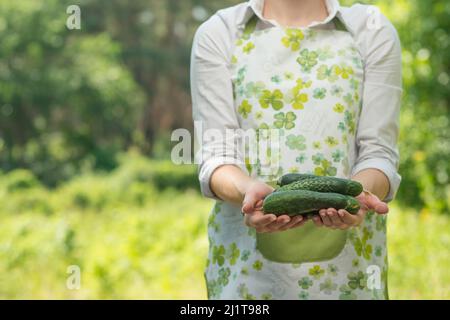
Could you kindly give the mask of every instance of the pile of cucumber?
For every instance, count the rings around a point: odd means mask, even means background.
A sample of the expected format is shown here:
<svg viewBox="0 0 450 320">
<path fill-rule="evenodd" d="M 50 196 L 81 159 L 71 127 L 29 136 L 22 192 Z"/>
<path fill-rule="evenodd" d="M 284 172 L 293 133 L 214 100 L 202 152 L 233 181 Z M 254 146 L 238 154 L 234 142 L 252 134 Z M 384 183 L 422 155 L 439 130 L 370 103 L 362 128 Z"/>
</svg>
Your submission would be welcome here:
<svg viewBox="0 0 450 320">
<path fill-rule="evenodd" d="M 278 215 L 286 214 L 289 215 L 302 215 L 309 216 L 318 214 L 319 210 L 326 208 L 344 209 L 352 214 L 356 214 L 360 208 L 359 202 L 354 197 L 360 194 L 363 190 L 362 185 L 356 181 L 346 179 L 331 177 L 318 176 L 310 174 L 306 174 L 291 173 L 282 176 L 278 181 L 279 188 L 265 198 L 263 204 L 263 212 Z"/>
</svg>

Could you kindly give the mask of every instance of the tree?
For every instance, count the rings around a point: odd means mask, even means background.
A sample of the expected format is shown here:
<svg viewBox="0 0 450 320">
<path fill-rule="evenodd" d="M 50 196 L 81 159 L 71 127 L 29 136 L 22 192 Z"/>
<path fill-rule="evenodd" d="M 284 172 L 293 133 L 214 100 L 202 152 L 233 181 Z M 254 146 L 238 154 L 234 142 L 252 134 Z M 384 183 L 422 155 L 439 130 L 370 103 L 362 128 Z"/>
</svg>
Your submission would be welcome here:
<svg viewBox="0 0 450 320">
<path fill-rule="evenodd" d="M 52 183 L 63 177 L 68 176 L 87 165 L 96 168 L 109 168 L 114 166 L 114 153 L 132 143 L 137 121 L 143 105 L 143 95 L 128 71 L 120 62 L 120 46 L 112 41 L 106 33 L 87 35 L 77 31 L 69 31 L 66 27 L 66 3 L 56 0 L 42 2 L 33 0 L 13 1 L 0 2 L 0 36 L 2 43 L 0 50 L 0 162 L 2 169 L 10 170 L 15 167 L 29 167 L 47 182 Z"/>
</svg>

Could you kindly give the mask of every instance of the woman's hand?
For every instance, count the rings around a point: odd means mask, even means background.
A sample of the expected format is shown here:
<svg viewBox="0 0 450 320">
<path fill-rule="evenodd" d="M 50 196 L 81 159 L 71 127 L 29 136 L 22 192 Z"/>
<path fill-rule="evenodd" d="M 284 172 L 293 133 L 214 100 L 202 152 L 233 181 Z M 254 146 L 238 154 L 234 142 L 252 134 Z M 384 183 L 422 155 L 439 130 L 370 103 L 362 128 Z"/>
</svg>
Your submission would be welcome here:
<svg viewBox="0 0 450 320">
<path fill-rule="evenodd" d="M 343 209 L 337 210 L 333 208 L 323 209 L 319 211 L 319 216 L 313 217 L 313 221 L 318 227 L 325 226 L 334 229 L 342 229 L 344 230 L 361 224 L 364 220 L 367 211 L 372 210 L 379 214 L 385 214 L 389 211 L 387 204 L 383 202 L 375 195 L 366 191 L 364 191 L 355 198 L 359 201 L 361 207 L 355 216 Z"/>
<path fill-rule="evenodd" d="M 246 190 L 243 202 L 242 211 L 244 215 L 244 221 L 247 226 L 255 228 L 257 232 L 261 233 L 266 232 L 271 232 L 282 231 L 301 226 L 308 220 L 300 215 L 291 218 L 289 215 L 283 215 L 277 216 L 273 214 L 266 214 L 262 211 L 263 199 L 275 189 L 264 183 L 259 181 L 252 181 L 246 189 Z"/>
</svg>

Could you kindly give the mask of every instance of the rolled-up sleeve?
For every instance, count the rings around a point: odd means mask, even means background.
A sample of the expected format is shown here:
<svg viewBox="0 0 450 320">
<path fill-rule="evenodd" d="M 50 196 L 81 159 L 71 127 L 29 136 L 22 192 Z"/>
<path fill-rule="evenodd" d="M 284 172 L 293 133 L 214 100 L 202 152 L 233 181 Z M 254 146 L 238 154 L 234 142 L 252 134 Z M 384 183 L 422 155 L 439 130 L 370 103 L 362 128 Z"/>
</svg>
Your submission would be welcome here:
<svg viewBox="0 0 450 320">
<path fill-rule="evenodd" d="M 372 168 L 382 171 L 388 178 L 390 185 L 389 193 L 384 200 L 389 201 L 393 199 L 400 185 L 401 177 L 398 172 L 399 154 L 397 143 L 399 128 L 399 116 L 402 92 L 401 59 L 401 45 L 396 30 L 384 16 L 380 28 L 362 31 L 365 35 L 366 50 L 364 60 L 365 65 L 364 76 L 364 85 L 362 101 L 362 107 L 356 136 L 357 154 L 356 162 L 352 171 L 353 175 L 365 169 Z"/>
<path fill-rule="evenodd" d="M 234 164 L 245 170 L 245 166 L 237 144 L 238 138 L 237 133 L 240 126 L 234 106 L 232 78 L 229 66 L 231 47 L 230 33 L 225 24 L 218 15 L 214 15 L 197 29 L 194 39 L 191 55 L 191 64 L 190 77 L 194 124 L 196 131 L 196 161 L 199 165 L 198 171 L 201 190 L 203 195 L 210 198 L 218 199 L 210 188 L 210 180 L 213 173 L 217 168 L 225 164 Z"/>
</svg>

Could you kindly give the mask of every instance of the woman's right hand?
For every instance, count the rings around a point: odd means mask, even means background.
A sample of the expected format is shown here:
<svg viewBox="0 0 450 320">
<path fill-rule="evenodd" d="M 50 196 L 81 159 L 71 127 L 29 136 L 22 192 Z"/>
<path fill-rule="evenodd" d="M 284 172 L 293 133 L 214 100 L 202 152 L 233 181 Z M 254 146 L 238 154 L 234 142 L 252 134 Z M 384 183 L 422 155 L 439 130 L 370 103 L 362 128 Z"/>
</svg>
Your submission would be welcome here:
<svg viewBox="0 0 450 320">
<path fill-rule="evenodd" d="M 243 202 L 242 211 L 244 215 L 244 221 L 247 226 L 255 228 L 258 233 L 283 231 L 301 226 L 308 220 L 300 215 L 292 217 L 285 215 L 277 216 L 273 214 L 268 214 L 263 212 L 262 207 L 264 198 L 274 190 L 272 187 L 260 181 L 253 181 L 247 186 Z"/>
</svg>

